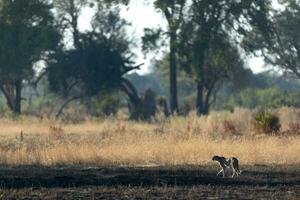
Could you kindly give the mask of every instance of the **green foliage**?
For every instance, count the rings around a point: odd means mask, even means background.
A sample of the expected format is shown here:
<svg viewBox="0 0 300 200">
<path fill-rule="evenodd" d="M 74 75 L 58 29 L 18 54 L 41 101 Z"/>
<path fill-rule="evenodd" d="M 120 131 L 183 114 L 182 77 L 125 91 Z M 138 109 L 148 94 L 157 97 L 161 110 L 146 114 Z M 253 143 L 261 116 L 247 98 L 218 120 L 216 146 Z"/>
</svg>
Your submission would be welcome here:
<svg viewBox="0 0 300 200">
<path fill-rule="evenodd" d="M 102 3 L 106 3 L 111 5 L 113 4 L 117 5 L 115 4 L 122 4 L 126 5 L 131 1 L 129 0 L 96 0 L 97 2 Z"/>
<path fill-rule="evenodd" d="M 153 29 L 145 28 L 144 31 L 144 36 L 142 37 L 143 45 L 143 50 L 145 53 L 149 53 L 151 51 L 162 50 L 160 49 L 162 46 L 171 45 L 175 45 L 176 41 L 172 41 L 172 44 L 168 44 L 166 41 L 166 35 L 170 36 L 171 34 L 175 34 L 176 36 L 177 29 L 178 31 L 180 25 L 183 21 L 183 11 L 185 7 L 186 1 L 187 0 L 155 0 L 154 3 L 154 7 L 163 14 L 168 23 L 168 30 L 164 32 L 161 28 Z"/>
<path fill-rule="evenodd" d="M 142 48 L 143 52 L 148 53 L 154 51 L 160 50 L 159 46 L 160 47 L 166 44 L 163 43 L 164 40 L 160 40 L 162 36 L 163 32 L 161 29 L 153 29 L 145 28 L 144 31 L 144 35 L 142 38 L 143 45 Z"/>
<path fill-rule="evenodd" d="M 100 96 L 92 98 L 91 100 L 86 103 L 88 108 L 89 113 L 94 116 L 106 116 L 115 115 L 118 111 L 123 105 L 123 103 L 121 100 L 122 98 L 119 92 L 115 91 L 113 91 L 108 93 L 100 95 Z"/>
<path fill-rule="evenodd" d="M 300 94 L 296 92 L 287 91 L 285 90 L 281 90 L 276 88 L 258 89 L 252 88 L 248 88 L 236 94 L 233 94 L 225 104 L 223 104 L 225 108 L 233 108 L 237 106 L 242 107 L 253 108 L 251 109 L 258 107 L 258 106 L 270 108 L 278 108 L 284 106 L 290 106 L 299 107 L 300 105 Z"/>
<path fill-rule="evenodd" d="M 51 11 L 52 5 L 43 0 L 17 0 L 13 1 L 9 0 L 3 0 L 0 9 L 0 88 L 7 100 L 7 104 L 11 110 L 18 114 L 21 114 L 21 98 L 22 82 L 25 80 L 29 81 L 33 79 L 35 75 L 34 64 L 39 61 L 47 59 L 49 53 L 55 50 L 60 39 L 60 35 L 54 24 L 54 18 Z"/>
<path fill-rule="evenodd" d="M 89 96 L 97 95 L 101 91 L 120 88 L 122 81 L 122 76 L 133 69 L 131 59 L 132 55 L 129 48 L 130 45 L 125 30 L 127 23 L 119 17 L 118 10 L 109 10 L 105 9 L 98 12 L 93 21 L 94 31 L 80 35 L 80 45 L 73 49 L 68 50 L 62 49 L 54 54 L 48 68 L 49 72 L 49 76 L 50 86 L 53 91 L 67 95 L 72 93 L 76 95 Z"/>
<path fill-rule="evenodd" d="M 260 109 L 253 115 L 254 123 L 253 121 L 254 131 L 257 133 L 275 134 L 279 133 L 281 127 L 279 118 L 274 114 L 264 109 Z"/>
<path fill-rule="evenodd" d="M 157 77 L 157 81 L 159 81 L 161 86 L 164 91 L 162 94 L 168 97 L 168 88 L 170 87 L 169 74 L 170 73 L 169 66 L 169 56 L 165 55 L 162 59 L 155 62 L 153 72 L 154 70 L 153 75 Z M 194 81 L 189 74 L 182 70 L 179 70 L 177 74 L 177 86 L 179 95 L 178 98 L 180 104 L 184 103 L 186 97 L 190 95 L 196 91 L 196 87 L 195 86 Z M 149 86 L 148 86 L 150 88 L 154 88 Z"/>
<path fill-rule="evenodd" d="M 64 109 L 69 103 L 78 99 L 87 99 L 87 97 L 101 96 L 115 90 L 121 90 L 128 95 L 131 107 L 139 104 L 139 97 L 134 87 L 124 76 L 129 72 L 138 68 L 142 65 L 134 65 L 133 59 L 135 55 L 131 50 L 134 43 L 128 36 L 127 28 L 129 24 L 119 16 L 120 11 L 118 6 L 110 6 L 113 4 L 104 4 L 108 1 L 98 1 L 97 9 L 90 23 L 92 28 L 92 31 L 80 32 L 78 25 L 78 17 L 80 12 L 86 5 L 90 1 L 84 1 L 80 4 L 76 4 L 77 0 L 70 0 L 71 5 L 59 5 L 60 12 L 65 13 L 67 19 L 63 23 L 72 34 L 73 43 L 71 48 L 63 44 L 52 56 L 47 68 L 48 74 L 49 84 L 52 91 L 68 98 L 58 111 L 57 117 L 61 116 Z M 105 113 L 113 112 L 110 107 Z M 115 3 L 118 1 L 111 1 L 107 3 Z M 75 9 L 72 3 L 77 5 Z M 67 30 L 65 34 L 69 33 Z"/>
<path fill-rule="evenodd" d="M 300 78 L 300 33 L 299 35 L 300 27 L 300 4 L 299 0 L 281 0 L 280 3 L 284 6 L 284 10 L 273 10 L 273 16 L 269 15 L 266 24 L 268 25 L 256 24 L 255 29 L 247 31 L 247 37 L 244 38 L 244 46 L 247 51 L 255 54 L 262 55 L 265 59 L 266 62 L 274 66 L 278 66 L 288 72 L 291 72 Z"/>
<path fill-rule="evenodd" d="M 159 111 L 162 112 L 163 112 L 164 116 L 169 116 L 170 114 L 167 103 L 167 100 L 165 96 L 159 96 L 157 99 L 157 103 Z"/>
<path fill-rule="evenodd" d="M 72 84 L 77 84 L 81 91 L 91 96 L 98 94 L 99 91 L 111 88 L 115 88 L 120 85 L 124 62 L 122 57 L 117 49 L 114 49 L 106 38 L 95 40 L 87 37 L 84 42 L 83 49 L 85 53 L 82 57 L 79 50 L 70 50 L 61 54 L 56 54 L 49 67 L 49 77 L 51 89 L 57 92 L 62 92 L 67 95 Z"/>
<path fill-rule="evenodd" d="M 0 12 L 0 70 L 1 82 L 9 83 L 13 83 L 17 80 L 23 80 L 25 79 L 30 80 L 34 75 L 33 64 L 43 58 L 44 58 L 47 51 L 55 50 L 55 49 L 60 38 L 58 33 L 54 26 L 54 19 L 50 10 L 52 6 L 47 4 L 42 0 L 25 0 L 27 1 L 20 0 L 12 1 L 4 0 Z"/>
<path fill-rule="evenodd" d="M 256 1 L 252 0 L 246 1 L 238 1 L 232 0 L 224 2 L 225 1 L 196 0 L 191 2 L 191 5 L 188 10 L 189 15 L 186 15 L 182 24 L 179 34 L 180 36 L 178 44 L 179 53 L 181 68 L 193 79 L 197 88 L 197 99 L 196 106 L 199 115 L 208 114 L 210 105 L 215 101 L 213 97 L 217 91 L 221 81 L 226 79 L 239 80 L 233 76 L 237 77 L 241 76 L 241 72 L 246 72 L 242 69 L 244 64 L 241 58 L 238 42 L 240 38 L 243 38 L 245 33 L 243 30 L 246 27 L 251 29 L 253 23 L 258 23 L 260 17 L 265 15 L 263 8 L 267 7 L 269 1 Z M 243 23 L 241 23 L 240 19 L 243 19 Z"/>
</svg>

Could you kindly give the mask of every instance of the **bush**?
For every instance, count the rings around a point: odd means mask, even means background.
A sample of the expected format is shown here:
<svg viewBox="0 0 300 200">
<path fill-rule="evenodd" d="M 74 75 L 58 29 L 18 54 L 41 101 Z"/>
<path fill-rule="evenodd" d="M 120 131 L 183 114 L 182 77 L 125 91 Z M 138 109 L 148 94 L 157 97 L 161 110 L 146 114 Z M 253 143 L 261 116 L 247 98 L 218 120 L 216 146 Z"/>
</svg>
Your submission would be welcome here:
<svg viewBox="0 0 300 200">
<path fill-rule="evenodd" d="M 114 115 L 121 109 L 123 105 L 121 93 L 120 93 L 116 91 L 112 91 L 108 92 L 105 92 L 101 93 L 101 95 L 91 98 L 87 99 L 87 102 L 84 102 L 87 106 L 88 113 L 92 115 L 92 116 L 96 116 L 98 117 Z"/>
<path fill-rule="evenodd" d="M 156 101 L 157 96 L 155 92 L 151 89 L 150 88 L 146 90 L 144 95 L 140 98 L 140 102 L 136 105 L 133 105 L 131 112 L 131 119 L 148 120 L 149 120 L 153 117 L 154 117 L 157 111 L 157 99 Z"/>
<path fill-rule="evenodd" d="M 254 114 L 253 119 L 253 124 L 254 132 L 257 134 L 263 134 L 261 133 L 270 134 L 278 134 L 280 130 L 281 126 L 280 121 L 277 115 L 273 114 L 273 113 L 266 110 L 260 110 Z"/>
</svg>

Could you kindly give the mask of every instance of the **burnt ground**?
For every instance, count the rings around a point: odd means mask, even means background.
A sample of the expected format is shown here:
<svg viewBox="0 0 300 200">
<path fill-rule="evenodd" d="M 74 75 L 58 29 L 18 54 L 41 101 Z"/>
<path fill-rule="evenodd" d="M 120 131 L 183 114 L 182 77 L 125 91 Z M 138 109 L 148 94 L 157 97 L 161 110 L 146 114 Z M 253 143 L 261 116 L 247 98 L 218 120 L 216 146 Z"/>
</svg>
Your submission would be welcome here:
<svg viewBox="0 0 300 200">
<path fill-rule="evenodd" d="M 242 176 L 235 178 L 224 178 L 215 176 L 218 171 L 216 166 L 208 166 L 204 167 L 194 166 L 160 167 L 107 167 L 91 168 L 76 166 L 50 168 L 34 166 L 8 167 L 0 167 L 0 199 L 300 199 L 300 166 L 241 166 L 243 171 Z"/>
</svg>

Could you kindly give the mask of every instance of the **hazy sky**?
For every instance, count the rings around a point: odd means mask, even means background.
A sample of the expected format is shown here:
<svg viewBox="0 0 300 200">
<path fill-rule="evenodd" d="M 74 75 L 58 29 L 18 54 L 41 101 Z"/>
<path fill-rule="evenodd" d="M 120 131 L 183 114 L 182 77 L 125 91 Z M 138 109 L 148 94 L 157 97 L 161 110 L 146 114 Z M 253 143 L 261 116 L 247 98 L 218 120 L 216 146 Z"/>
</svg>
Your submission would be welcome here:
<svg viewBox="0 0 300 200">
<path fill-rule="evenodd" d="M 132 25 L 128 31 L 138 40 L 137 44 L 141 44 L 141 37 L 143 33 L 144 28 L 149 27 L 147 28 L 158 27 L 165 27 L 166 23 L 164 19 L 159 12 L 155 11 L 153 4 L 149 3 L 145 3 L 144 1 L 138 0 L 132 0 L 127 9 L 121 9 L 121 16 L 128 20 Z M 265 70 L 264 66 L 264 62 L 262 58 L 250 58 L 247 62 L 247 66 L 251 68 L 255 73 Z M 137 64 L 141 63 L 145 63 L 141 71 L 143 73 L 149 71 L 151 56 L 149 56 L 145 59 L 140 47 L 134 51 L 138 55 L 136 60 Z M 81 30 L 89 29 L 89 22 L 94 12 L 90 9 L 86 9 L 82 14 L 81 18 L 79 19 L 79 23 Z M 274 0 L 275 6 L 278 5 L 276 0 Z"/>
</svg>

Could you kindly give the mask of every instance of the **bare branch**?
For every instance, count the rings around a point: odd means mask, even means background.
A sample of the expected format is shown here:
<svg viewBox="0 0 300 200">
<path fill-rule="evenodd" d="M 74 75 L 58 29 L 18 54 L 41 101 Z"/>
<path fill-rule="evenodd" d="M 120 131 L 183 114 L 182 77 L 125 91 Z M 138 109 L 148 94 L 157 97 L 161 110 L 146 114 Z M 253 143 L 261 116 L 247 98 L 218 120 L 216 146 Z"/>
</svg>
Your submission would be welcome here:
<svg viewBox="0 0 300 200">
<path fill-rule="evenodd" d="M 127 67 L 129 66 L 124 67 L 124 71 L 121 73 L 125 74 L 133 70 L 140 70 L 140 67 L 144 65 L 144 63 L 142 63 L 140 64 L 135 66 Z"/>
<path fill-rule="evenodd" d="M 75 96 L 69 99 L 63 103 L 56 115 L 56 119 L 58 119 L 63 113 L 64 108 L 70 103 L 71 103 L 71 102 L 84 97 L 86 95 L 77 95 L 79 96 Z"/>
</svg>

